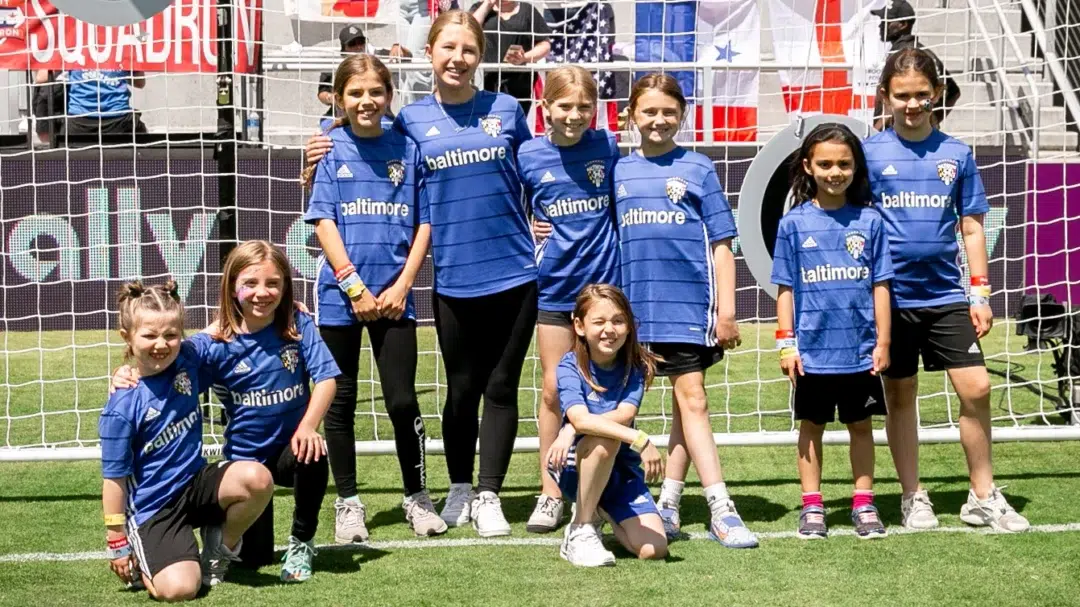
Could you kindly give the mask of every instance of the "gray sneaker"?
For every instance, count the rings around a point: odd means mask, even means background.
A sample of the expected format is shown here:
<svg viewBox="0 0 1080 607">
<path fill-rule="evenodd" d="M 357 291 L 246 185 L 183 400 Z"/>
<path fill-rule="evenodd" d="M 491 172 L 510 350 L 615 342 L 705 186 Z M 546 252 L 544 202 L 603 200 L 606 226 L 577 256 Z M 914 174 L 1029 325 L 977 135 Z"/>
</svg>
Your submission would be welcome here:
<svg viewBox="0 0 1080 607">
<path fill-rule="evenodd" d="M 339 544 L 346 544 L 364 542 L 368 540 L 369 534 L 365 524 L 366 510 L 363 504 L 358 501 L 345 500 L 339 497 L 335 501 L 334 505 L 335 511 L 335 541 Z"/>
<path fill-rule="evenodd" d="M 438 535 L 445 533 L 448 527 L 445 522 L 436 512 L 430 497 L 426 490 L 406 497 L 403 502 L 406 518 L 415 535 L 423 537 Z"/>
<path fill-rule="evenodd" d="M 537 503 L 526 525 L 526 530 L 531 533 L 547 533 L 553 531 L 558 528 L 561 523 L 563 514 L 564 504 L 562 499 L 542 494 L 537 498 Z"/>
<path fill-rule="evenodd" d="M 960 513 L 961 520 L 970 525 L 977 526 L 989 526 L 996 531 L 1019 532 L 1027 530 L 1031 524 L 1026 518 L 1016 512 L 1008 503 L 998 487 L 992 487 L 987 499 L 979 500 L 973 490 L 969 490 L 968 500 L 962 507 Z"/>
<path fill-rule="evenodd" d="M 856 536 L 860 539 L 873 539 L 886 537 L 887 534 L 886 529 L 881 521 L 877 508 L 872 505 L 865 505 L 853 510 L 851 514 L 852 520 L 855 528 Z"/>
<path fill-rule="evenodd" d="M 939 523 L 933 510 L 932 504 L 925 490 L 920 490 L 908 496 L 903 497 L 901 505 L 902 524 L 905 528 L 918 530 L 936 528 Z"/>
<path fill-rule="evenodd" d="M 826 511 L 820 506 L 813 505 L 803 507 L 800 514 L 797 536 L 801 539 L 823 539 L 827 537 Z"/>
<path fill-rule="evenodd" d="M 471 486 L 466 483 L 452 483 L 442 509 L 440 516 L 449 527 L 457 527 L 467 525 L 470 521 L 472 503 L 476 496 Z"/>
<path fill-rule="evenodd" d="M 242 543 L 242 539 L 233 550 L 229 550 L 223 543 L 222 530 L 220 526 L 208 526 L 200 528 L 200 533 L 203 544 L 200 561 L 202 573 L 202 584 L 210 588 L 223 582 L 232 562 L 241 560 L 237 557 Z"/>
</svg>

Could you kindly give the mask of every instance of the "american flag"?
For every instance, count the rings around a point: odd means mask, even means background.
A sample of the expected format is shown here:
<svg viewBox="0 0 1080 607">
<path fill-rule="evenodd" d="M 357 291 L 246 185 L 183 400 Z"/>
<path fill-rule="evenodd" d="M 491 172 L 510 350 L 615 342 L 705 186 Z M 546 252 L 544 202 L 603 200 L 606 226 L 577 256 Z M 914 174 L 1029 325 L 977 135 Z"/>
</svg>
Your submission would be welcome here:
<svg viewBox="0 0 1080 607">
<path fill-rule="evenodd" d="M 611 62 L 615 26 L 613 9 L 608 2 L 589 2 L 583 5 L 572 3 L 567 8 L 549 8 L 548 12 L 551 19 L 548 24 L 552 31 L 551 41 L 552 47 L 549 60 L 555 63 Z M 606 71 L 595 74 L 601 98 L 611 98 L 615 95 L 612 73 Z"/>
</svg>

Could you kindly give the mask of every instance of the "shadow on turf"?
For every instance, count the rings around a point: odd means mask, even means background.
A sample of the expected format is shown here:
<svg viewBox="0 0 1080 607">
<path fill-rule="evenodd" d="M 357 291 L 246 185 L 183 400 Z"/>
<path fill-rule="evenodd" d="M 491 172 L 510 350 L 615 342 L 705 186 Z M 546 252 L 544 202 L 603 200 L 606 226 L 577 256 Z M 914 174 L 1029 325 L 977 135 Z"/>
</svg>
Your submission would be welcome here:
<svg viewBox="0 0 1080 607">
<path fill-rule="evenodd" d="M 340 574 L 348 574 L 360 571 L 362 565 L 374 561 L 387 555 L 387 551 L 366 547 L 362 551 L 348 545 L 344 546 L 327 546 L 319 549 L 314 561 L 314 574 L 317 575 L 321 572 Z M 276 551 L 273 564 L 257 569 L 250 569 L 237 566 L 230 569 L 228 582 L 251 587 L 260 587 L 290 584 L 280 580 L 278 572 L 285 551 Z M 273 567 L 274 574 L 263 570 Z"/>
</svg>

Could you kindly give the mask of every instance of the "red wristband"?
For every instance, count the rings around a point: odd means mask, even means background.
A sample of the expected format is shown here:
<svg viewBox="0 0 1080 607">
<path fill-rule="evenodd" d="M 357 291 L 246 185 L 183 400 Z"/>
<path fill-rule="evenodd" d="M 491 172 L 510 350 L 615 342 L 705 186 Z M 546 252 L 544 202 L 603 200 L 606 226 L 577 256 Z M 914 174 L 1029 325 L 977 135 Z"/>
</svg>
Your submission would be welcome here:
<svg viewBox="0 0 1080 607">
<path fill-rule="evenodd" d="M 128 545 L 128 540 L 126 536 L 116 540 L 107 540 L 107 545 L 110 550 L 114 550 L 122 548 Z"/>
<path fill-rule="evenodd" d="M 334 272 L 335 279 L 340 281 L 344 278 L 350 274 L 355 272 L 356 270 L 353 264 L 350 263 Z"/>
<path fill-rule="evenodd" d="M 970 286 L 989 286 L 990 284 L 988 277 L 984 276 L 976 276 L 972 275 L 970 281 Z"/>
<path fill-rule="evenodd" d="M 795 330 L 776 330 L 775 335 L 775 339 L 795 338 Z"/>
</svg>

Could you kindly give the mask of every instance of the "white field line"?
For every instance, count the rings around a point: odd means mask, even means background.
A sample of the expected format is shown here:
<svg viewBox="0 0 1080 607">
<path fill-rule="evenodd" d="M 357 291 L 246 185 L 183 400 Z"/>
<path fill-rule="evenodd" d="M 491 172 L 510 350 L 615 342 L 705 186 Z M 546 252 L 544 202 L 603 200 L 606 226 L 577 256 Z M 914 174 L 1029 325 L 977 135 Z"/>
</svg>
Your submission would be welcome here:
<svg viewBox="0 0 1080 607">
<path fill-rule="evenodd" d="M 512 538 L 477 538 L 394 540 L 369 542 L 362 544 L 342 545 L 330 544 L 317 546 L 318 550 L 372 551 L 491 546 L 558 546 L 562 540 L 556 537 L 534 537 Z M 104 560 L 106 554 L 102 551 L 67 553 L 17 553 L 0 555 L 0 563 L 54 562 Z M 943 527 L 927 530 L 910 530 L 899 527 L 893 527 L 888 530 L 889 535 L 934 534 L 992 534 L 1011 535 L 986 528 L 964 527 Z M 1026 533 L 1060 533 L 1080 531 L 1080 523 L 1034 525 Z M 795 539 L 797 533 L 793 531 L 760 532 L 756 535 L 763 540 Z M 830 529 L 829 536 L 855 536 L 853 529 Z M 701 531 L 686 534 L 691 541 L 707 540 L 709 536 Z M 276 550 L 284 550 L 286 546 L 277 546 Z"/>
</svg>

